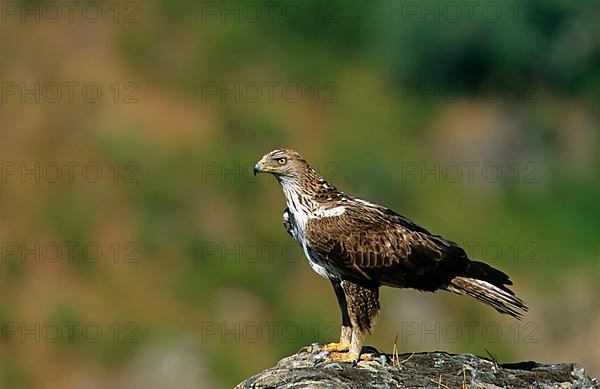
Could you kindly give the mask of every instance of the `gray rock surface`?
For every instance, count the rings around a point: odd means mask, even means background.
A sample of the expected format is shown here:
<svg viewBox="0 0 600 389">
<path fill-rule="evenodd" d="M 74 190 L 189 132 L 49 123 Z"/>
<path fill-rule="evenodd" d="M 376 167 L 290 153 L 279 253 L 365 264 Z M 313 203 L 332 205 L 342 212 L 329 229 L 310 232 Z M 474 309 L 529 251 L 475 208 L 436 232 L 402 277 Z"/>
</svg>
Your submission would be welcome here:
<svg viewBox="0 0 600 389">
<path fill-rule="evenodd" d="M 250 388 L 362 388 L 493 388 L 600 388 L 597 379 L 588 377 L 582 367 L 575 363 L 543 364 L 532 362 L 524 362 L 505 364 L 498 364 L 489 359 L 467 354 L 450 354 L 443 352 L 435 352 L 393 355 L 384 355 L 385 365 L 379 361 L 362 361 L 354 366 L 348 363 L 336 364 L 328 364 L 323 361 L 323 354 L 303 351 L 283 359 L 275 366 L 253 376 L 237 385 L 235 389 Z"/>
</svg>

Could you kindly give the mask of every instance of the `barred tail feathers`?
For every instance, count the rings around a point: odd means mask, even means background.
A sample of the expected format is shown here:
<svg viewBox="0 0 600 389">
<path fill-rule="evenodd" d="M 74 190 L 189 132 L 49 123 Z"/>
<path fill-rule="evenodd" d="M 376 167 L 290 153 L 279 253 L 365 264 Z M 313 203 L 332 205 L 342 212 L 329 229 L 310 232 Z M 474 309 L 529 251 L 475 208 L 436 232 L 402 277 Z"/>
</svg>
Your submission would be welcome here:
<svg viewBox="0 0 600 389">
<path fill-rule="evenodd" d="M 468 295 L 492 307 L 501 313 L 510 315 L 520 320 L 528 309 L 524 302 L 513 294 L 514 293 L 504 286 L 500 287 L 486 281 L 474 278 L 459 276 L 452 279 L 450 283 L 446 288 L 449 291 L 462 295 Z"/>
</svg>

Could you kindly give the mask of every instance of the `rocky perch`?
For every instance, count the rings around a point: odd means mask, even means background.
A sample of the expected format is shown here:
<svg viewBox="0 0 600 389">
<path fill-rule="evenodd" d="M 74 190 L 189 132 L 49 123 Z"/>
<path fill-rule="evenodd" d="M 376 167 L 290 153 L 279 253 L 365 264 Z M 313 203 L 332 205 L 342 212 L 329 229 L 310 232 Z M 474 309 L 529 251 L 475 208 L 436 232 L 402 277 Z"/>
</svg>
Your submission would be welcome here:
<svg viewBox="0 0 600 389">
<path fill-rule="evenodd" d="M 499 364 L 489 359 L 467 354 L 451 354 L 443 352 L 434 352 L 393 355 L 380 354 L 376 361 L 362 361 L 355 365 L 348 363 L 325 364 L 323 353 L 310 353 L 303 350 L 296 354 L 282 359 L 277 365 L 249 378 L 237 385 L 235 389 L 250 388 L 356 388 L 499 388 L 600 388 L 598 381 L 588 376 L 582 367 L 574 363 L 542 364 L 535 362 L 524 362 Z"/>
</svg>

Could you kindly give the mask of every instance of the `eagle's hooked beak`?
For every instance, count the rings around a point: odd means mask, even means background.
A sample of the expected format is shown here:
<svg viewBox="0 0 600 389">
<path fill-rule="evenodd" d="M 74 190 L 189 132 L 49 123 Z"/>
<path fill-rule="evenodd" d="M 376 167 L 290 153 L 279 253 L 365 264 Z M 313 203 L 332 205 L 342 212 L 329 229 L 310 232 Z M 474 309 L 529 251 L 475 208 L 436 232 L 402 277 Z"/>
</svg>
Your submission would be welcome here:
<svg viewBox="0 0 600 389">
<path fill-rule="evenodd" d="M 264 163 L 265 161 L 264 156 L 260 161 L 256 163 L 253 170 L 254 175 L 255 177 L 258 173 L 262 173 L 264 170 Z"/>
</svg>

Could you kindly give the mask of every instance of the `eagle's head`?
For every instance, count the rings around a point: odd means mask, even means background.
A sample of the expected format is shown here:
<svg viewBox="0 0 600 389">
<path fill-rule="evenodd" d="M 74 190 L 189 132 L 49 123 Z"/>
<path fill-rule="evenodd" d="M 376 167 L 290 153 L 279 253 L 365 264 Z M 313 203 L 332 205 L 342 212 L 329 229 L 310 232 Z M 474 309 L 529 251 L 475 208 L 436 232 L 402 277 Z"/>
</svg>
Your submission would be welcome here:
<svg viewBox="0 0 600 389">
<path fill-rule="evenodd" d="M 276 149 L 266 154 L 258 161 L 254 167 L 254 174 L 263 173 L 270 173 L 274 175 L 279 179 L 291 179 L 298 178 L 308 167 L 307 163 L 299 153 L 291 149 Z"/>
</svg>

